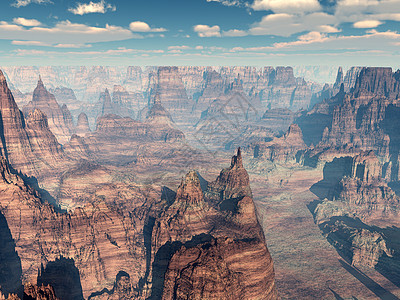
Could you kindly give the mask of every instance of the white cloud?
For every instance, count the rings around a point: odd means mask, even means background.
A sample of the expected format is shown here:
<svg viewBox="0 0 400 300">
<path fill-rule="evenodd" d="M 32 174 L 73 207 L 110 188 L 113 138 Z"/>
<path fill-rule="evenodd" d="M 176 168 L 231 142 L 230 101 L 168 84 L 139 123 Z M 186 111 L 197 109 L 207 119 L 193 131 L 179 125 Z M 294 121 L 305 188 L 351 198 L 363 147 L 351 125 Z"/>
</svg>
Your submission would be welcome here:
<svg viewBox="0 0 400 300">
<path fill-rule="evenodd" d="M 339 30 L 333 26 L 336 21 L 334 16 L 321 12 L 316 12 L 305 15 L 299 15 L 283 13 L 277 14 L 271 14 L 263 17 L 261 21 L 252 26 L 249 31 L 251 35 L 266 35 L 289 36 L 293 34 L 308 31 L 333 32 L 338 32 Z"/>
<path fill-rule="evenodd" d="M 248 35 L 249 34 L 245 31 L 244 30 L 232 29 L 233 30 L 224 31 L 222 35 L 224 36 L 231 37 L 240 37 Z"/>
<path fill-rule="evenodd" d="M 363 35 L 337 36 L 328 36 L 317 33 L 311 33 L 299 37 L 297 41 L 282 43 L 277 43 L 273 45 L 275 49 L 292 48 L 298 50 L 307 50 L 316 51 L 328 49 L 332 51 L 336 50 L 357 51 L 376 51 L 397 50 L 395 43 L 400 40 L 400 34 L 393 31 L 378 32 L 374 28 Z"/>
<path fill-rule="evenodd" d="M 50 44 L 38 41 L 23 41 L 15 40 L 11 42 L 13 45 L 30 46 L 50 46 Z"/>
<path fill-rule="evenodd" d="M 247 7 L 248 5 L 248 4 L 239 0 L 205 0 L 208 2 L 216 2 L 221 4 L 225 6 L 230 6 Z"/>
<path fill-rule="evenodd" d="M 86 24 L 73 23 L 67 20 L 59 22 L 53 27 L 36 27 L 28 28 L 18 25 L 8 23 L 4 21 L 0 21 L 0 39 L 36 41 L 54 44 L 64 44 L 66 40 L 70 44 L 83 44 L 100 42 L 104 42 L 124 40 L 134 38 L 142 38 L 142 36 L 133 33 L 129 30 L 122 27 L 106 24 L 106 27 L 97 27 L 85 25 Z"/>
<path fill-rule="evenodd" d="M 89 48 L 93 46 L 90 44 L 63 44 L 59 43 L 61 44 L 57 44 L 52 47 L 59 48 Z"/>
<path fill-rule="evenodd" d="M 42 26 L 41 22 L 35 19 L 27 19 L 20 17 L 18 18 L 14 18 L 13 21 L 16 24 L 28 27 L 40 26 L 41 24 Z"/>
<path fill-rule="evenodd" d="M 169 53 L 173 53 L 178 54 L 183 53 L 183 51 L 178 49 L 173 49 L 169 50 Z"/>
<path fill-rule="evenodd" d="M 39 41 L 32 41 L 28 40 L 24 41 L 18 40 L 14 40 L 10 43 L 13 45 L 24 46 L 41 46 L 45 47 L 64 48 L 85 48 L 92 47 L 92 45 L 88 44 L 61 44 L 63 43 L 55 44 L 47 43 Z"/>
<path fill-rule="evenodd" d="M 213 26 L 203 25 L 200 24 L 193 27 L 194 31 L 198 34 L 199 37 L 221 37 L 220 28 L 218 25 Z"/>
<path fill-rule="evenodd" d="M 49 0 L 15 0 L 11 5 L 18 8 L 26 6 L 30 4 L 52 4 L 53 2 Z"/>
<path fill-rule="evenodd" d="M 286 13 L 290 12 L 294 13 L 305 12 L 311 12 L 321 10 L 321 7 L 318 0 L 255 0 L 252 6 L 253 10 L 271 10 L 276 13 L 284 12 Z"/>
<path fill-rule="evenodd" d="M 179 46 L 170 46 L 169 45 L 168 50 L 185 50 L 192 49 L 188 46 L 186 45 L 183 45 Z"/>
<path fill-rule="evenodd" d="M 108 11 L 116 11 L 116 6 L 108 3 L 103 0 L 99 1 L 101 2 L 94 2 L 90 1 L 89 3 L 78 3 L 76 7 L 74 8 L 70 8 L 67 10 L 76 15 L 82 15 L 92 13 L 100 13 L 104 14 Z"/>
<path fill-rule="evenodd" d="M 79 57 L 79 56 L 95 58 L 99 57 L 116 56 L 123 54 L 134 54 L 138 55 L 147 54 L 162 54 L 166 51 L 155 49 L 149 50 L 133 49 L 121 47 L 116 49 L 111 49 L 103 51 L 70 51 L 64 52 L 52 51 L 48 51 L 32 49 L 17 49 L 11 52 L 17 56 L 58 56 L 63 57 L 71 55 L 73 57 Z"/>
<path fill-rule="evenodd" d="M 353 27 L 356 28 L 375 28 L 382 24 L 382 22 L 377 20 L 362 20 L 364 21 L 359 21 L 353 24 Z"/>
<path fill-rule="evenodd" d="M 308 33 L 304 35 L 299 36 L 297 41 L 290 42 L 276 43 L 274 44 L 274 48 L 281 48 L 294 46 L 311 44 L 316 43 L 321 43 L 329 39 L 325 34 L 320 34 L 322 33 L 318 32 L 313 31 Z"/>
<path fill-rule="evenodd" d="M 251 7 L 255 10 L 266 10 L 274 12 L 265 16 L 258 22 L 250 26 L 249 33 L 255 35 L 267 35 L 290 36 L 297 33 L 316 31 L 328 33 L 335 33 L 340 32 L 339 26 L 344 23 L 353 23 L 355 28 L 374 28 L 380 25 L 385 21 L 400 21 L 400 0 L 337 0 L 336 5 L 332 14 L 323 13 L 323 9 L 318 0 L 254 0 Z"/>
<path fill-rule="evenodd" d="M 131 22 L 129 27 L 131 31 L 136 32 L 144 32 L 142 33 L 149 32 L 163 32 L 168 31 L 164 28 L 151 28 L 147 23 L 140 21 Z"/>
</svg>

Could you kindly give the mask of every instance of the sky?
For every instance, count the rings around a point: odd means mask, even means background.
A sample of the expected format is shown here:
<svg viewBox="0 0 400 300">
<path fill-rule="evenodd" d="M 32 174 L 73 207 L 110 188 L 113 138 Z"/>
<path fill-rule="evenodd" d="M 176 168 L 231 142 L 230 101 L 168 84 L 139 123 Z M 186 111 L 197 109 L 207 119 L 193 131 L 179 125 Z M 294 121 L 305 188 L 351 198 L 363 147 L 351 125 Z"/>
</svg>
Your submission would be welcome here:
<svg viewBox="0 0 400 300">
<path fill-rule="evenodd" d="M 197 65 L 249 65 L 254 66 L 277 65 L 343 65 L 396 66 L 400 64 L 400 0 L 113 0 L 74 1 L 60 0 L 1 0 L 0 19 L 0 65 Z"/>
</svg>

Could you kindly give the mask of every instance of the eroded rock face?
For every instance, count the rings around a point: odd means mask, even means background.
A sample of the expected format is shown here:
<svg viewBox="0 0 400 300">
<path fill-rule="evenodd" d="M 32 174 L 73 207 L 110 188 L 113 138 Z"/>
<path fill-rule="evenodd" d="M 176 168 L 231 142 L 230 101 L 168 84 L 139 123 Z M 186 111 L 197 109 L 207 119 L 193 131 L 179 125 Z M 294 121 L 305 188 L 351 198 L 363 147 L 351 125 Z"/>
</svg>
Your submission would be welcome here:
<svg viewBox="0 0 400 300">
<path fill-rule="evenodd" d="M 354 265 L 382 268 L 386 272 L 391 269 L 396 259 L 393 254 L 398 252 L 398 247 L 390 243 L 390 239 L 385 233 L 384 228 L 391 225 L 398 226 L 398 217 L 400 209 L 400 199 L 394 192 L 382 179 L 382 166 L 373 151 L 361 153 L 352 157 L 335 158 L 331 163 L 327 163 L 324 169 L 324 180 L 314 185 L 312 190 L 322 198 L 326 195 L 325 199 L 309 206 L 318 225 L 327 236 L 329 241 Z M 388 258 L 389 262 L 381 263 Z M 329 190 L 324 194 L 324 188 Z"/>
<path fill-rule="evenodd" d="M 48 120 L 49 126 L 51 130 L 57 138 L 58 141 L 63 144 L 67 142 L 74 130 L 72 121 L 72 117 L 66 105 L 62 107 L 59 106 L 54 95 L 49 93 L 46 89 L 40 77 L 38 83 L 33 93 L 32 101 L 27 104 L 23 109 L 24 114 L 27 116 L 30 112 L 36 108 L 40 110 L 46 114 Z"/>
<path fill-rule="evenodd" d="M 169 299 L 174 290 L 185 298 L 208 297 L 213 291 L 225 299 L 231 299 L 230 295 L 242 295 L 247 299 L 277 299 L 274 283 L 273 263 L 266 246 L 264 236 L 256 217 L 247 173 L 243 166 L 241 154 L 239 149 L 238 154 L 232 158 L 231 166 L 222 172 L 205 196 L 197 173 L 192 171 L 187 174 L 178 188 L 174 199 L 164 198 L 157 192 L 151 189 L 119 183 L 104 184 L 88 194 L 84 206 L 67 213 L 57 212 L 52 205 L 42 201 L 40 194 L 31 187 L 18 175 L 12 174 L 4 158 L 0 164 L 0 211 L 15 242 L 15 249 L 21 261 L 22 282 L 38 282 L 39 288 L 30 288 L 31 295 L 44 293 L 52 297 L 56 295 L 62 299 L 78 299 L 91 297 L 95 299 L 115 299 L 115 297 L 144 299 L 148 297 Z M 94 173 L 104 172 L 101 167 L 87 164 L 62 179 L 68 184 L 69 179 L 79 178 L 81 173 L 88 174 L 87 169 L 92 169 Z M 182 281 L 183 277 L 176 274 L 186 274 L 188 262 L 193 269 L 190 279 Z M 191 263 L 193 252 L 202 254 Z M 205 279 L 203 270 L 209 270 L 209 275 Z"/>
<path fill-rule="evenodd" d="M 248 151 L 252 152 L 254 158 L 265 159 L 274 162 L 285 162 L 287 163 L 296 161 L 296 156 L 299 151 L 308 148 L 304 142 L 302 132 L 300 128 L 297 124 L 291 124 L 287 132 L 281 137 L 272 139 L 272 141 L 266 142 L 259 142 L 252 145 L 248 147 Z"/>
<path fill-rule="evenodd" d="M 2 140 L 2 155 L 7 158 L 15 169 L 20 170 L 29 175 L 37 175 L 44 170 L 50 170 L 61 163 L 62 161 L 66 162 L 63 152 L 60 146 L 48 126 L 48 119 L 39 109 L 35 110 L 28 115 L 26 119 L 16 104 L 12 95 L 8 87 L 4 76 L 0 72 L 0 104 L 2 124 L 2 136 L 5 136 Z"/>
<path fill-rule="evenodd" d="M 24 299 L 28 297 L 30 298 L 28 299 L 45 300 L 56 300 L 60 299 L 56 297 L 53 287 L 49 285 L 43 285 L 39 286 L 30 284 L 26 284 L 28 285 L 25 285 L 24 294 Z"/>
<path fill-rule="evenodd" d="M 322 147 L 329 147 L 337 149 L 350 148 L 354 151 L 367 150 L 372 150 L 384 161 L 389 164 L 388 170 L 385 175 L 393 180 L 397 180 L 398 168 L 398 156 L 400 145 L 397 132 L 394 128 L 398 126 L 399 106 L 398 94 L 399 88 L 398 75 L 389 68 L 364 68 L 360 69 L 350 69 L 351 74 L 359 73 L 354 86 L 351 91 L 347 93 L 343 82 L 338 93 L 333 97 L 318 104 L 309 112 L 302 115 L 295 121 L 302 128 L 305 142 L 309 145 L 313 144 Z"/>
<path fill-rule="evenodd" d="M 159 67 L 157 73 L 157 80 L 151 97 L 154 97 L 158 94 L 166 110 L 170 112 L 173 120 L 180 126 L 185 126 L 190 124 L 194 121 L 190 117 L 193 105 L 193 101 L 188 98 L 182 79 L 177 67 Z"/>
<path fill-rule="evenodd" d="M 208 298 L 213 292 L 215 297 L 223 299 L 231 299 L 233 295 L 240 295 L 247 299 L 273 299 L 277 297 L 273 281 L 273 268 L 271 259 L 264 242 L 264 236 L 256 218 L 254 204 L 251 197 L 248 175 L 243 165 L 240 149 L 232 159 L 230 168 L 223 170 L 216 181 L 208 184 L 207 190 L 203 193 L 198 176 L 194 171 L 189 172 L 178 188 L 174 202 L 156 219 L 153 229 L 152 242 L 152 270 L 151 275 L 148 279 L 148 288 L 151 287 L 152 297 L 156 296 L 165 299 L 180 297 L 192 299 Z M 165 269 L 164 277 L 157 273 Z"/>
<path fill-rule="evenodd" d="M 93 200 L 88 200 L 83 208 L 78 208 L 72 213 L 59 213 L 49 204 L 42 202 L 39 194 L 22 180 L 19 176 L 11 173 L 4 158 L 1 162 L 1 176 L 0 211 L 7 221 L 8 227 L 15 241 L 15 248 L 21 260 L 23 282 L 42 282 L 53 286 L 57 295 L 64 295 L 62 299 L 69 299 L 64 297 L 69 294 L 73 299 L 86 298 L 92 294 L 105 288 L 111 289 L 114 284 L 115 276 L 121 271 L 127 272 L 134 284 L 138 284 L 139 279 L 144 276 L 146 265 L 145 250 L 143 230 L 148 211 L 143 204 L 158 194 L 151 192 L 145 196 L 136 190 L 136 195 L 126 202 L 117 204 L 122 211 L 113 206 L 113 202 L 122 200 L 118 193 L 124 189 L 128 194 L 130 189 L 122 186 L 116 188 L 110 187 L 97 192 L 99 196 L 93 195 Z M 132 213 L 137 215 L 132 219 Z"/>
<path fill-rule="evenodd" d="M 76 129 L 76 134 L 77 134 L 84 137 L 87 134 L 91 132 L 89 125 L 88 118 L 86 114 L 82 112 L 82 113 L 79 114 Z"/>
<path fill-rule="evenodd" d="M 41 285 L 39 286 L 28 283 L 25 286 L 23 294 L 22 299 L 45 300 L 59 300 L 59 299 L 55 294 L 53 287 L 49 285 Z M 20 298 L 15 294 L 9 294 L 7 298 L 3 295 L 1 291 L 0 292 L 0 299 L 3 300 L 20 300 Z"/>
<path fill-rule="evenodd" d="M 173 299 L 177 298 L 196 299 L 208 299 L 212 298 L 221 299 L 233 299 L 237 298 L 250 299 L 273 299 L 276 297 L 272 285 L 256 275 L 266 271 L 263 265 L 269 265 L 267 250 L 265 246 L 256 242 L 252 243 L 234 240 L 227 238 L 216 239 L 200 244 L 195 247 L 187 248 L 183 245 L 172 257 L 166 272 L 162 299 Z M 259 257 L 256 262 L 252 257 Z M 251 261 L 244 264 L 243 261 Z"/>
</svg>

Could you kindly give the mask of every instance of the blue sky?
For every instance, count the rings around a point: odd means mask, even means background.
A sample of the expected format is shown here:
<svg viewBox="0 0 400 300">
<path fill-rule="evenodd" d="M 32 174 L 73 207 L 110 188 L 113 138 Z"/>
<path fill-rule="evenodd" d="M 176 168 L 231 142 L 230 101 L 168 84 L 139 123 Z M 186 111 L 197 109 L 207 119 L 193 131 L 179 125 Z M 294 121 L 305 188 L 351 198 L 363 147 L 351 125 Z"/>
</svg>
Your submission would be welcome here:
<svg viewBox="0 0 400 300">
<path fill-rule="evenodd" d="M 400 56 L 400 0 L 207 0 L 83 0 L 77 1 L 55 0 L 2 0 L 0 15 L 0 65 L 252 65 L 256 66 L 271 65 L 380 65 L 397 66 Z"/>
</svg>

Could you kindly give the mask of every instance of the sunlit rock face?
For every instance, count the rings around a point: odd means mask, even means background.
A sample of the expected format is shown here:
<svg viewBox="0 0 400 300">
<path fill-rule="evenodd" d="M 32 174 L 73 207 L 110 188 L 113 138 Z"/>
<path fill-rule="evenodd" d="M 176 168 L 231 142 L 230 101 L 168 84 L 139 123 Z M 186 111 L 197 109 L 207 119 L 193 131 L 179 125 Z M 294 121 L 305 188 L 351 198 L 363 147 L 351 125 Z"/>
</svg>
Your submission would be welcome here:
<svg viewBox="0 0 400 300">
<path fill-rule="evenodd" d="M 1 159 L 0 198 L 0 211 L 6 222 L 5 228 L 15 241 L 14 247 L 19 259 L 14 262 L 20 266 L 23 282 L 38 282 L 38 287 L 30 286 L 29 291 L 32 295 L 40 290 L 61 299 L 101 298 L 110 299 L 117 296 L 144 299 L 151 297 L 169 299 L 175 290 L 183 297 L 209 297 L 216 294 L 222 299 L 231 299 L 233 295 L 241 295 L 245 298 L 278 299 L 275 287 L 273 262 L 266 246 L 264 236 L 256 217 L 247 173 L 243 166 L 240 149 L 232 159 L 231 166 L 223 171 L 214 183 L 210 183 L 210 189 L 203 192 L 202 185 L 196 171 L 190 171 L 182 180 L 173 199 L 165 198 L 157 191 L 148 187 L 119 184 L 109 184 L 97 189 L 82 207 L 78 207 L 70 212 L 60 212 L 42 199 L 40 194 L 19 176 L 11 172 L 5 159 Z M 87 165 L 72 171 L 70 175 L 99 170 L 98 166 Z M 193 267 L 192 275 L 186 281 L 179 275 Z M 197 264 L 190 264 L 194 257 Z M 51 286 L 41 289 L 42 284 Z"/>
<path fill-rule="evenodd" d="M 57 140 L 49 128 L 47 116 L 43 112 L 38 109 L 31 111 L 26 118 L 18 108 L 4 78 L 1 72 L 0 77 L 0 103 L 2 127 L 2 155 L 7 158 L 15 169 L 20 170 L 29 175 L 36 175 L 45 170 L 50 170 L 61 163 L 65 158 L 61 147 Z"/>
<path fill-rule="evenodd" d="M 59 142 L 63 144 L 67 142 L 69 138 L 74 131 L 74 127 L 72 121 L 72 117 L 66 105 L 60 106 L 57 101 L 54 95 L 49 93 L 46 89 L 40 77 L 37 86 L 33 92 L 32 101 L 27 104 L 23 109 L 23 111 L 26 116 L 35 109 L 41 110 L 47 117 L 50 129 L 54 134 Z"/>
</svg>

